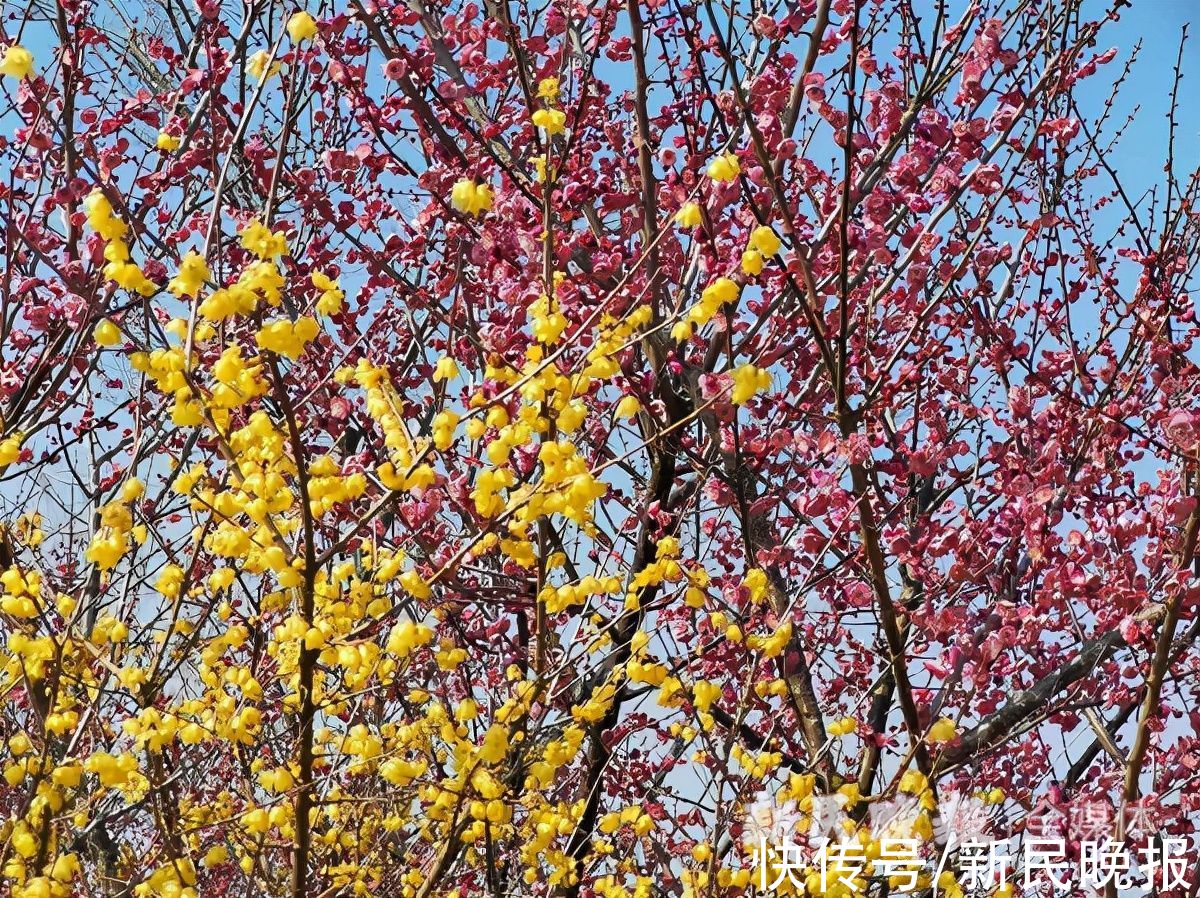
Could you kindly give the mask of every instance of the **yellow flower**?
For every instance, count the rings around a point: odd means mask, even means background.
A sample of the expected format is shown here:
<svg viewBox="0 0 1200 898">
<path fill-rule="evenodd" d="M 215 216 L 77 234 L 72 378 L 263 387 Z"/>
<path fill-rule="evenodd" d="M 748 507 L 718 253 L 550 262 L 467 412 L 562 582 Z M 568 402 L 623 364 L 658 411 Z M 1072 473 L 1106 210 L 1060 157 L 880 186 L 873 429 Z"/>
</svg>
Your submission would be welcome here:
<svg viewBox="0 0 1200 898">
<path fill-rule="evenodd" d="M 951 719 L 943 717 L 938 720 L 931 726 L 927 735 L 927 741 L 931 743 L 941 743 L 950 741 L 954 739 L 956 734 L 956 727 L 954 723 Z"/>
<path fill-rule="evenodd" d="M 437 364 L 432 378 L 436 382 L 451 380 L 458 376 L 458 368 L 456 362 L 453 358 L 447 356 L 440 359 Z"/>
<path fill-rule="evenodd" d="M 556 100 L 559 94 L 560 84 L 558 77 L 548 77 L 540 80 L 537 93 L 538 97 L 544 100 L 551 101 Z"/>
<path fill-rule="evenodd" d="M 168 284 L 168 290 L 178 297 L 187 296 L 195 296 L 200 290 L 206 281 L 210 279 L 211 275 L 204 258 L 194 251 L 189 251 L 182 261 L 179 272 Z"/>
<path fill-rule="evenodd" d="M 318 31 L 316 23 L 312 16 L 307 11 L 301 11 L 294 14 L 288 21 L 286 27 L 290 38 L 295 44 L 317 37 Z"/>
<path fill-rule="evenodd" d="M 74 788 L 78 786 L 83 774 L 83 770 L 82 766 L 76 763 L 64 762 L 63 766 L 56 767 L 50 776 L 55 784 L 67 788 Z"/>
<path fill-rule="evenodd" d="M 527 312 L 534 337 L 542 344 L 551 345 L 557 342 L 570 323 L 547 295 L 543 294 L 535 302 L 531 304 Z"/>
<path fill-rule="evenodd" d="M 618 418 L 631 419 L 636 416 L 642 407 L 636 396 L 628 395 L 621 399 L 616 408 L 615 415 Z"/>
<path fill-rule="evenodd" d="M 474 216 L 490 210 L 494 200 L 492 188 L 487 184 L 478 184 L 470 179 L 461 179 L 453 186 L 451 194 L 451 204 L 458 211 Z"/>
<path fill-rule="evenodd" d="M 312 284 L 322 292 L 316 304 L 317 312 L 323 315 L 333 315 L 339 312 L 343 306 L 344 294 L 337 282 L 320 272 L 315 272 L 310 275 Z"/>
<path fill-rule="evenodd" d="M 381 776 L 391 784 L 399 786 L 406 785 L 421 776 L 427 768 L 427 764 L 422 761 L 407 761 L 397 758 L 392 758 L 380 765 L 379 771 Z"/>
<path fill-rule="evenodd" d="M 532 120 L 534 125 L 545 131 L 548 136 L 552 136 L 561 133 L 565 130 L 566 115 L 559 109 L 541 109 L 533 113 Z"/>
<path fill-rule="evenodd" d="M 744 404 L 752 398 L 757 392 L 770 386 L 771 380 L 769 373 L 748 363 L 740 366 L 732 372 L 733 386 L 731 401 L 736 405 Z"/>
<path fill-rule="evenodd" d="M 21 453 L 21 445 L 24 438 L 24 434 L 17 431 L 0 442 L 0 467 L 6 466 L 18 460 Z"/>
<path fill-rule="evenodd" d="M 493 725 L 486 733 L 482 744 L 477 752 L 481 760 L 489 764 L 496 764 L 504 758 L 508 749 L 508 736 L 506 731 L 498 725 Z"/>
<path fill-rule="evenodd" d="M 241 822 L 244 828 L 249 832 L 255 834 L 262 834 L 267 832 L 270 827 L 268 812 L 261 808 L 257 808 L 242 815 Z"/>
<path fill-rule="evenodd" d="M 740 290 L 738 284 L 725 276 L 716 279 L 703 290 L 699 302 L 688 311 L 687 319 L 676 324 L 672 330 L 672 337 L 680 342 L 689 338 L 693 331 L 693 327 L 699 327 L 708 323 L 724 305 L 731 304 L 737 300 Z"/>
<path fill-rule="evenodd" d="M 106 318 L 100 321 L 94 329 L 93 336 L 97 344 L 101 346 L 112 346 L 119 342 L 121 338 L 120 330 L 112 321 Z"/>
<path fill-rule="evenodd" d="M 156 148 L 167 152 L 172 152 L 180 146 L 181 142 L 179 138 L 164 131 L 159 133 L 156 140 Z"/>
<path fill-rule="evenodd" d="M 151 295 L 156 292 L 157 288 L 145 275 L 137 264 L 132 262 L 114 262 L 105 266 L 104 275 L 125 289 L 138 292 L 144 295 Z"/>
<path fill-rule="evenodd" d="M 937 893 L 948 898 L 962 898 L 964 893 L 954 876 L 953 872 L 949 870 L 945 870 L 938 876 L 937 883 Z M 997 890 L 997 895 L 1001 894 L 1001 890 Z"/>
<path fill-rule="evenodd" d="M 280 767 L 272 770 L 265 770 L 259 773 L 258 777 L 260 783 L 266 790 L 277 793 L 287 792 L 295 785 L 294 777 L 286 767 Z"/>
<path fill-rule="evenodd" d="M 752 232 L 749 243 L 750 247 L 764 256 L 769 257 L 775 255 L 781 247 L 781 241 L 772 228 L 765 226 L 759 226 Z"/>
<path fill-rule="evenodd" d="M 694 228 L 699 226 L 702 222 L 701 211 L 699 205 L 693 202 L 689 202 L 682 206 L 675 216 L 675 221 L 681 228 Z"/>
<path fill-rule="evenodd" d="M 736 179 L 741 172 L 739 161 L 735 154 L 727 152 L 712 161 L 707 168 L 707 174 L 713 180 L 719 182 L 727 182 Z"/>
<path fill-rule="evenodd" d="M 87 216 L 89 225 L 106 240 L 111 241 L 120 239 L 125 233 L 127 229 L 125 224 L 115 217 L 113 209 L 108 199 L 101 190 L 97 189 L 92 191 L 84 201 L 84 209 Z"/>
<path fill-rule="evenodd" d="M 3 56 L 0 60 L 0 74 L 9 76 L 20 80 L 29 77 L 33 70 L 33 57 L 29 51 L 18 45 L 12 45 L 6 49 Z"/>
<path fill-rule="evenodd" d="M 857 730 L 858 723 L 856 719 L 852 717 L 845 717 L 831 723 L 828 727 L 828 735 L 836 737 L 842 737 L 853 733 Z"/>
<path fill-rule="evenodd" d="M 459 415 L 449 410 L 443 410 L 436 415 L 432 425 L 434 444 L 436 448 L 442 451 L 446 450 L 454 441 L 453 434 L 459 422 Z"/>
<path fill-rule="evenodd" d="M 901 778 L 899 785 L 900 791 L 912 794 L 918 794 L 928 788 L 928 781 L 924 774 L 916 769 L 909 769 L 904 772 Z"/>
<path fill-rule="evenodd" d="M 254 254 L 261 260 L 265 260 L 284 255 L 288 252 L 288 246 L 282 233 L 273 232 L 259 221 L 253 220 L 240 233 L 240 241 L 243 247 Z"/>
<path fill-rule="evenodd" d="M 741 290 L 734 281 L 725 277 L 720 277 L 707 286 L 702 293 L 702 303 L 711 306 L 714 313 L 721 305 L 733 303 L 737 298 Z"/>
<path fill-rule="evenodd" d="M 758 276 L 762 271 L 764 263 L 764 258 L 757 250 L 749 249 L 743 252 L 741 259 L 741 268 L 744 273 L 751 276 Z"/>
<path fill-rule="evenodd" d="M 155 590 L 169 598 L 177 598 L 185 576 L 184 569 L 174 564 L 166 565 L 154 586 Z"/>
<path fill-rule="evenodd" d="M 259 331 L 256 337 L 257 344 L 261 348 L 292 359 L 297 358 L 303 353 L 305 346 L 315 338 L 320 331 L 320 327 L 314 318 L 306 316 L 295 321 L 281 320 L 268 323 Z"/>
<path fill-rule="evenodd" d="M 96 774 L 102 786 L 119 786 L 127 781 L 130 774 L 137 770 L 137 762 L 130 754 L 112 755 L 106 752 L 99 752 L 90 756 L 85 762 L 84 767 L 88 772 Z"/>
<path fill-rule="evenodd" d="M 260 49 L 248 58 L 245 65 L 246 72 L 260 82 L 278 73 L 282 66 L 277 62 L 272 63 L 270 53 L 264 49 Z"/>
</svg>

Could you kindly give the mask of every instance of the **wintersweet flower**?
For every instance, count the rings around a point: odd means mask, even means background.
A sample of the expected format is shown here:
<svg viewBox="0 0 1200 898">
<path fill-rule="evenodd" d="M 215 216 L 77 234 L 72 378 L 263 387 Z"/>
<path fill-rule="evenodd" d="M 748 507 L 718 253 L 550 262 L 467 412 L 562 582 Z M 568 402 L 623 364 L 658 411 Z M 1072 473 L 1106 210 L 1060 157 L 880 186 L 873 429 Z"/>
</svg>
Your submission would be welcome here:
<svg viewBox="0 0 1200 898">
<path fill-rule="evenodd" d="M 178 297 L 195 296 L 201 289 L 206 281 L 210 280 L 211 274 L 203 257 L 194 251 L 189 251 L 181 262 L 179 272 L 168 284 L 168 290 Z"/>
<path fill-rule="evenodd" d="M 741 171 L 738 157 L 729 151 L 711 161 L 707 169 L 707 174 L 713 180 L 719 182 L 727 182 L 736 179 Z"/>
<path fill-rule="evenodd" d="M 345 294 L 340 288 L 337 281 L 319 272 L 314 272 L 309 276 L 313 286 L 321 292 L 316 304 L 316 308 L 319 314 L 326 315 L 333 315 L 341 311 Z"/>
<path fill-rule="evenodd" d="M 627 419 L 631 419 L 636 416 L 642 407 L 636 396 L 628 395 L 622 398 L 618 404 L 614 413 L 617 418 Z"/>
<path fill-rule="evenodd" d="M 437 362 L 433 376 L 434 382 L 448 381 L 457 377 L 459 372 L 457 364 L 454 358 L 447 356 L 442 358 Z"/>
<path fill-rule="evenodd" d="M 294 785 L 295 781 L 291 772 L 285 767 L 281 767 L 271 770 L 265 770 L 259 773 L 259 781 L 263 788 L 271 792 L 282 793 L 289 791 Z"/>
<path fill-rule="evenodd" d="M 948 718 L 943 717 L 936 721 L 930 728 L 926 737 L 928 742 L 933 743 L 939 743 L 948 742 L 954 739 L 956 734 L 956 727 L 954 721 Z"/>
<path fill-rule="evenodd" d="M 735 303 L 741 290 L 734 281 L 724 276 L 716 279 L 703 290 L 700 301 L 690 309 L 686 319 L 672 326 L 672 337 L 678 342 L 688 339 L 696 329 L 708 323 L 724 305 Z"/>
<path fill-rule="evenodd" d="M 772 228 L 765 226 L 759 226 L 754 229 L 749 240 L 750 247 L 765 257 L 774 256 L 781 249 L 781 241 Z"/>
<path fill-rule="evenodd" d="M 734 302 L 737 298 L 740 291 L 736 283 L 728 278 L 720 277 L 707 286 L 702 294 L 702 301 L 706 306 L 710 306 L 715 311 L 721 305 Z"/>
<path fill-rule="evenodd" d="M 104 267 L 105 276 L 116 283 L 124 289 L 144 295 L 151 295 L 157 291 L 156 285 L 148 279 L 136 263 L 124 261 L 126 262 L 112 262 Z"/>
<path fill-rule="evenodd" d="M 747 363 L 736 368 L 732 373 L 733 385 L 731 400 L 735 405 L 741 405 L 747 402 L 758 392 L 769 387 L 771 382 L 770 373 L 751 364 Z"/>
<path fill-rule="evenodd" d="M 21 80 L 29 77 L 33 70 L 33 56 L 29 51 L 18 45 L 11 45 L 5 50 L 3 55 L 0 59 L 0 74 Z"/>
<path fill-rule="evenodd" d="M 566 317 L 557 308 L 555 303 L 547 295 L 543 294 L 529 308 L 528 313 L 531 329 L 536 339 L 541 343 L 547 345 L 556 344 L 567 327 L 569 323 Z"/>
<path fill-rule="evenodd" d="M 432 431 L 435 447 L 443 451 L 449 448 L 454 440 L 453 434 L 459 422 L 459 416 L 451 410 L 443 410 L 435 416 L 432 427 Z"/>
<path fill-rule="evenodd" d="M 287 254 L 288 248 L 286 240 L 283 234 L 279 232 L 273 232 L 266 226 L 256 219 L 250 222 L 240 233 L 240 242 L 243 247 L 254 254 L 261 260 L 272 259 Z"/>
<path fill-rule="evenodd" d="M 532 118 L 533 124 L 544 131 L 549 137 L 563 132 L 565 128 L 566 116 L 562 110 L 554 109 L 541 109 L 534 112 Z"/>
<path fill-rule="evenodd" d="M 114 211 L 108 199 L 101 190 L 97 189 L 92 191 L 84 201 L 83 206 L 90 227 L 106 240 L 111 241 L 119 239 L 125 235 L 127 227 L 122 221 L 115 216 Z"/>
<path fill-rule="evenodd" d="M 21 453 L 21 447 L 24 440 L 24 433 L 17 432 L 12 434 L 0 441 L 0 467 L 8 465 L 18 460 Z"/>
<path fill-rule="evenodd" d="M 248 56 L 245 66 L 245 71 L 252 77 L 261 82 L 277 74 L 281 69 L 281 64 L 277 62 L 272 62 L 270 53 L 263 48 Z"/>
<path fill-rule="evenodd" d="M 312 16 L 307 11 L 298 11 L 287 21 L 286 28 L 289 36 L 293 43 L 300 43 L 318 36 L 318 27 Z"/>
<path fill-rule="evenodd" d="M 294 322 L 286 320 L 277 321 L 266 324 L 257 334 L 256 341 L 259 347 L 291 359 L 296 359 L 303 353 L 306 345 L 314 339 L 320 331 L 320 326 L 314 318 L 306 316 Z"/>
<path fill-rule="evenodd" d="M 103 346 L 112 346 L 119 342 L 121 338 L 120 330 L 112 321 L 106 318 L 100 321 L 95 327 L 93 332 L 93 336 L 97 344 Z"/>
<path fill-rule="evenodd" d="M 453 187 L 451 193 L 451 205 L 458 211 L 474 216 L 490 210 L 494 200 L 492 188 L 487 184 L 479 184 L 471 179 L 460 179 Z"/>
<path fill-rule="evenodd" d="M 688 229 L 698 227 L 702 222 L 701 210 L 698 204 L 693 202 L 688 202 L 682 206 L 676 214 L 674 220 L 680 227 Z"/>
<path fill-rule="evenodd" d="M 827 727 L 827 731 L 830 736 L 839 737 L 849 735 L 855 732 L 859 723 L 854 717 L 844 717 L 830 723 Z"/>
</svg>

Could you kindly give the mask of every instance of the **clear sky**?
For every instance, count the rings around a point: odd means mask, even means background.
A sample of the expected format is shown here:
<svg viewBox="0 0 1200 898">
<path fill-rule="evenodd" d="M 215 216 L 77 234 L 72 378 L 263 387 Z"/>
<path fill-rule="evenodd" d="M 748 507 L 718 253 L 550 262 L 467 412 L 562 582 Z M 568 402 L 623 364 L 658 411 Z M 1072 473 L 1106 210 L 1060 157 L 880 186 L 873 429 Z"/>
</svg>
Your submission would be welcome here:
<svg viewBox="0 0 1200 898">
<path fill-rule="evenodd" d="M 1191 23 L 1190 35 L 1183 54 L 1183 80 L 1180 87 L 1176 158 L 1176 172 L 1183 178 L 1200 163 L 1200 77 L 1200 3 L 1195 0 L 1132 0 L 1132 7 L 1122 8 L 1120 21 L 1105 28 L 1097 50 L 1119 47 L 1118 59 L 1095 75 L 1088 87 L 1089 99 L 1099 108 L 1121 64 L 1141 41 L 1141 53 L 1116 105 L 1122 120 L 1137 109 L 1135 121 L 1109 161 L 1127 181 L 1127 188 L 1132 199 L 1162 179 L 1168 129 L 1167 116 L 1180 38 L 1184 27 Z M 1095 11 L 1108 6 L 1108 0 L 1090 0 Z"/>
</svg>

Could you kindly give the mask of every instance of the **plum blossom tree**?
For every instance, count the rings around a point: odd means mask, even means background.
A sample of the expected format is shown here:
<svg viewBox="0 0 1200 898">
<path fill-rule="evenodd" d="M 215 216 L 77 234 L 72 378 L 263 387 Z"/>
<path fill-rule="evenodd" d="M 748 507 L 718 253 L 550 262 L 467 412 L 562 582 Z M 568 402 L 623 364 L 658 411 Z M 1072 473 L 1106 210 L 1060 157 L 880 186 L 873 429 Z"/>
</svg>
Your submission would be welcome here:
<svg viewBox="0 0 1200 898">
<path fill-rule="evenodd" d="M 888 838 L 914 839 L 926 861 L 912 887 L 923 894 L 1035 894 L 1041 885 L 968 883 L 954 823 L 1024 840 L 1047 810 L 1070 817 L 1064 852 L 1079 858 L 1083 825 L 1133 848 L 1193 835 L 1199 751 L 1200 336 L 1191 297 L 1198 258 L 1197 179 L 1176 165 L 1179 98 L 1172 96 L 1157 189 L 1137 195 L 1113 160 L 1127 130 L 1117 92 L 1135 56 L 1107 38 L 1124 5 L 1075 0 L 699 0 L 324 1 L 307 9 L 262 2 L 41 0 L 5 7 L 1 131 L 4 266 L 0 281 L 0 881 L 14 898 L 253 896 L 550 896 L 580 898 L 759 895 L 782 861 L 747 844 L 765 825 L 812 849 L 819 833 L 851 836 L 868 863 L 824 882 L 811 855 L 776 891 L 885 895 L 896 883 L 872 866 Z"/>
</svg>

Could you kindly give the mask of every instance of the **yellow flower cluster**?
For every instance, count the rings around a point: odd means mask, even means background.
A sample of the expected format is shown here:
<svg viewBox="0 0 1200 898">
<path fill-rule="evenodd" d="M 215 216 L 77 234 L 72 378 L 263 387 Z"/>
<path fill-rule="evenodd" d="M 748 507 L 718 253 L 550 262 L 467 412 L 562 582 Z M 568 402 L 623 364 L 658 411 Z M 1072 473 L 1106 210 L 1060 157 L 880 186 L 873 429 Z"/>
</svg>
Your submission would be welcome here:
<svg viewBox="0 0 1200 898">
<path fill-rule="evenodd" d="M 293 359 L 299 358 L 304 352 L 306 347 L 320 332 L 320 325 L 312 316 L 304 316 L 295 321 L 281 320 L 267 323 L 259 331 L 256 337 L 256 342 L 260 348 Z"/>
<path fill-rule="evenodd" d="M 266 259 L 248 265 L 233 284 L 215 290 L 201 302 L 198 308 L 199 314 L 209 321 L 218 322 L 240 315 L 247 315 L 255 311 L 260 300 L 273 307 L 280 304 L 285 281 L 274 262 Z"/>
<path fill-rule="evenodd" d="M 129 550 L 132 544 L 144 542 L 147 534 L 144 525 L 134 526 L 133 517 L 128 500 L 119 499 L 102 506 L 99 510 L 99 528 L 93 537 L 85 552 L 85 560 L 96 565 L 103 571 L 111 570 Z"/>
<path fill-rule="evenodd" d="M 147 296 L 157 293 L 157 287 L 144 274 L 138 265 L 131 261 L 129 248 L 125 240 L 128 228 L 124 222 L 117 218 L 109 201 L 102 191 L 94 190 L 85 200 L 83 205 L 89 226 L 106 241 L 104 255 L 107 262 L 104 271 L 106 277 L 125 289 Z"/>
<path fill-rule="evenodd" d="M 529 307 L 528 314 L 533 335 L 538 342 L 548 346 L 558 343 L 568 324 L 566 317 L 558 308 L 554 300 L 547 295 L 543 294 Z"/>
<path fill-rule="evenodd" d="M 211 273 L 203 257 L 191 250 L 183 257 L 178 274 L 168 282 L 168 290 L 177 297 L 196 296 L 204 286 L 211 278 Z"/>
<path fill-rule="evenodd" d="M 741 260 L 741 268 L 744 273 L 751 276 L 761 274 L 766 258 L 776 255 L 781 247 L 781 242 L 773 230 L 766 226 L 759 226 L 752 232 L 747 249 L 743 252 Z"/>
<path fill-rule="evenodd" d="M 58 895 L 81 871 L 60 834 L 107 804 L 167 794 L 162 767 L 182 745 L 238 757 L 240 773 L 199 801 L 174 796 L 180 858 L 149 857 L 132 892 L 137 898 L 193 898 L 205 870 L 229 865 L 255 877 L 303 828 L 296 804 L 310 795 L 312 865 L 329 894 L 382 895 L 385 863 L 377 846 L 455 845 L 465 867 L 483 867 L 496 846 L 511 846 L 525 882 L 570 888 L 578 872 L 569 846 L 585 815 L 588 799 L 562 790 L 598 725 L 631 686 L 664 708 L 680 746 L 705 741 L 723 712 L 748 698 L 786 695 L 786 682 L 760 677 L 743 685 L 703 680 L 671 653 L 669 635 L 613 626 L 666 597 L 723 637 L 718 647 L 767 670 L 791 643 L 792 624 L 759 621 L 772 587 L 764 570 L 744 574 L 753 617 L 743 620 L 711 595 L 704 566 L 684 559 L 679 536 L 660 536 L 652 558 L 631 571 L 582 560 L 569 549 L 575 533 L 596 539 L 609 455 L 593 456 L 579 432 L 610 428 L 622 439 L 649 439 L 661 407 L 639 400 L 645 385 L 620 380 L 622 360 L 654 320 L 649 303 L 575 322 L 558 274 L 528 309 L 529 341 L 524 355 L 492 355 L 483 372 L 459 370 L 473 356 L 450 347 L 414 396 L 397 389 L 386 366 L 357 358 L 335 374 L 335 385 L 366 400 L 355 422 L 384 439 L 373 471 L 324 430 L 303 431 L 304 447 L 293 446 L 293 423 L 310 424 L 311 394 L 301 394 L 297 423 L 272 392 L 304 366 L 279 365 L 340 337 L 322 334 L 320 318 L 340 312 L 346 297 L 332 273 L 311 272 L 298 293 L 316 301 L 295 318 L 272 312 L 289 286 L 278 261 L 290 252 L 283 232 L 253 220 L 239 235 L 251 260 L 218 286 L 199 252 L 187 252 L 167 287 L 194 315 L 168 322 L 166 346 L 130 352 L 130 364 L 167 398 L 172 421 L 214 450 L 203 462 L 180 461 L 166 506 L 185 520 L 177 543 L 148 561 L 143 521 L 156 513 L 130 475 L 116 497 L 103 506 L 85 558 L 115 584 L 119 566 L 144 579 L 136 619 L 113 603 L 87 626 L 70 597 L 47 594 L 37 573 L 15 568 L 0 574 L 0 609 L 17 629 L 0 660 L 0 690 L 67 669 L 69 684 L 45 712 L 44 734 L 73 734 L 91 700 L 110 702 L 121 709 L 103 728 L 89 720 L 89 747 L 61 760 L 33 740 L 11 744 L 3 775 L 8 783 L 35 783 L 41 804 L 3 825 L 17 860 L 4 871 L 24 898 Z M 486 691 L 468 688 L 479 662 L 453 616 L 457 579 L 478 572 L 529 580 L 538 623 L 527 661 L 514 663 Z M 649 898 L 657 885 L 619 866 L 619 858 L 658 838 L 655 809 L 606 799 L 589 850 L 613 860 L 615 872 L 588 885 L 605 898 Z M 448 499 L 463 517 L 464 547 L 453 559 L 416 539 L 390 546 L 414 513 Z M 541 727 L 557 665 L 573 654 L 616 659 L 563 703 L 552 727 Z M 693 892 L 745 889 L 755 871 L 726 865 L 705 842 L 697 844 L 685 876 Z M 739 283 L 723 276 L 709 284 L 672 334 L 684 341 L 740 298 Z M 88 205 L 90 225 L 107 240 L 110 267 L 129 265 L 125 227 L 100 193 Z M 748 749 L 732 741 L 729 754 L 756 780 L 781 776 L 782 756 L 769 745 Z M 540 83 L 534 122 L 548 137 L 566 129 L 557 78 Z M 474 217 L 492 208 L 492 187 L 463 179 L 451 191 L 454 208 Z M 742 404 L 771 384 L 768 371 L 746 363 L 731 371 L 733 403 Z M 414 850 L 412 868 L 385 881 L 388 893 L 410 898 L 421 892 L 424 870 Z M 773 229 L 760 226 L 749 237 L 749 270 L 781 249 Z M 292 42 L 312 41 L 319 32 L 310 15 L 298 12 L 287 24 Z M 106 318 L 93 331 L 98 346 L 118 346 L 123 330 Z M 736 178 L 738 158 L 731 153 L 709 166 L 714 180 Z M 812 778 L 792 779 L 784 789 L 796 801 L 811 796 Z M 681 227 L 699 226 L 702 208 L 690 202 L 676 216 Z M 931 743 L 954 737 L 953 723 L 936 721 L 927 735 Z M 63 632 L 45 636 L 38 628 L 59 613 Z M 588 415 L 601 390 L 612 415 Z M 186 669 L 186 691 L 163 686 Z M 132 284 L 141 270 L 112 269 Z M 905 781 L 925 801 L 928 786 Z"/>
<path fill-rule="evenodd" d="M 288 250 L 286 239 L 282 233 L 271 231 L 268 227 L 257 220 L 253 220 L 244 228 L 240 232 L 239 237 L 241 245 L 261 260 L 274 259 L 286 254 Z"/>
<path fill-rule="evenodd" d="M 559 92 L 559 79 L 552 77 L 543 79 L 539 84 L 538 97 L 545 103 L 544 107 L 535 111 L 532 116 L 533 124 L 550 137 L 565 131 L 566 115 L 557 105 Z"/>
<path fill-rule="evenodd" d="M 313 286 L 321 292 L 316 304 L 317 313 L 328 316 L 334 315 L 341 311 L 345 297 L 344 293 L 339 287 L 338 282 L 319 272 L 313 272 L 310 277 Z"/>
<path fill-rule="evenodd" d="M 737 367 L 732 373 L 733 387 L 730 400 L 736 405 L 741 405 L 747 402 L 760 391 L 769 388 L 771 384 L 770 373 L 749 363 Z"/>
<path fill-rule="evenodd" d="M 385 444 L 392 458 L 380 466 L 378 475 L 382 483 L 389 489 L 407 492 L 429 486 L 437 479 L 432 467 L 418 460 L 416 448 L 404 422 L 405 417 L 401 409 L 402 404 L 392 385 L 386 368 L 373 365 L 364 360 L 349 374 L 365 392 L 367 412 L 383 432 Z"/>
<path fill-rule="evenodd" d="M 687 317 L 673 326 L 671 334 L 676 341 L 681 342 L 689 338 L 698 327 L 702 327 L 710 321 L 724 305 L 736 302 L 741 290 L 734 281 L 725 277 L 719 277 L 702 290 L 700 301 L 689 310 Z"/>
<path fill-rule="evenodd" d="M 478 183 L 472 179 L 462 179 L 454 184 L 451 193 L 451 204 L 456 210 L 472 216 L 476 216 L 488 211 L 492 208 L 494 196 L 491 186 L 485 183 Z"/>
</svg>

